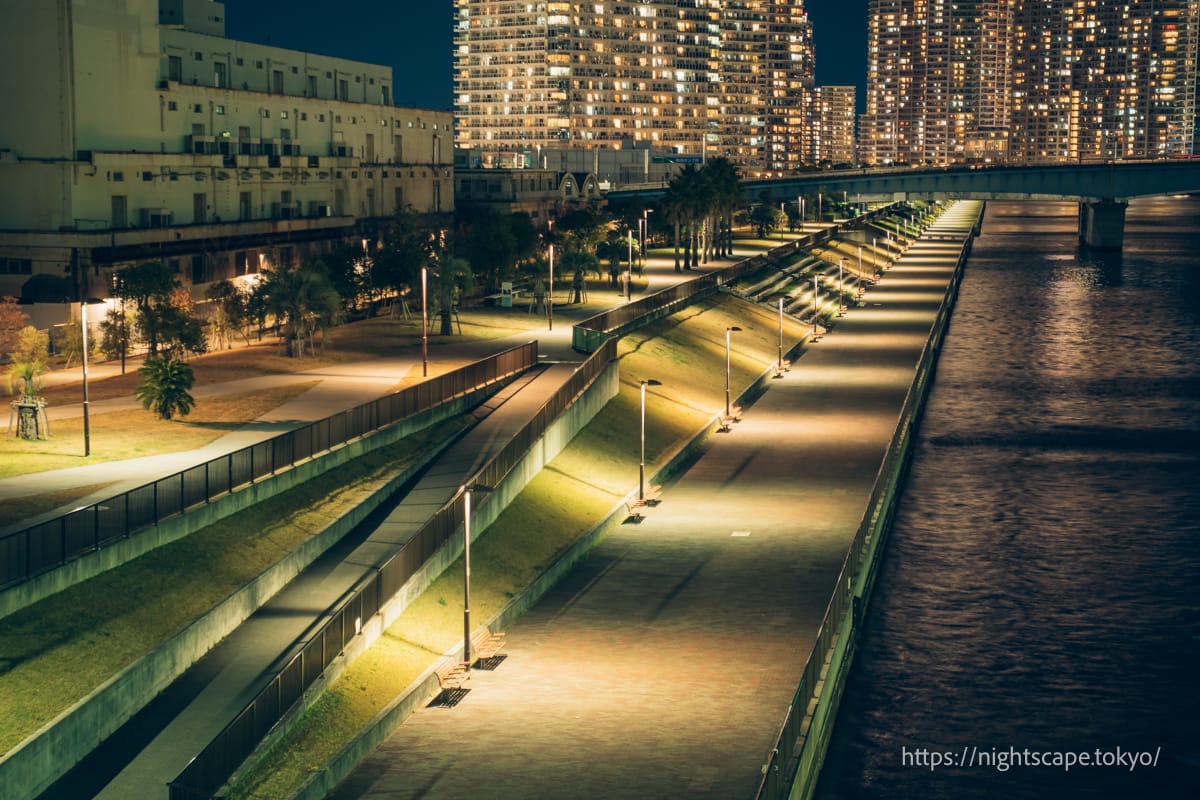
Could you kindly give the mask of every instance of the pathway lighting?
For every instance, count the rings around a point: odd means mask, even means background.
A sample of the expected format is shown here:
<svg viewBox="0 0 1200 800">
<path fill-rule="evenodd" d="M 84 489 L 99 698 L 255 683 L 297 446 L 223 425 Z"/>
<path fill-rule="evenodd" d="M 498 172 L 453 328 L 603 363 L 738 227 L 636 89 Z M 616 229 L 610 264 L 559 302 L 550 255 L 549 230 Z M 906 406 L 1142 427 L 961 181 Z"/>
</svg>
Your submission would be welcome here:
<svg viewBox="0 0 1200 800">
<path fill-rule="evenodd" d="M 640 433 L 639 487 L 638 500 L 645 501 L 645 430 L 646 408 L 646 386 L 662 386 L 661 382 L 654 379 L 641 380 L 640 390 L 641 398 Z"/>
<path fill-rule="evenodd" d="M 463 487 L 464 499 L 464 660 L 466 668 L 469 672 L 472 660 L 471 653 L 470 594 L 470 555 L 471 533 L 471 518 L 472 514 L 471 503 L 472 493 L 484 493 L 494 491 L 493 487 L 478 483 L 473 483 Z"/>
<path fill-rule="evenodd" d="M 731 326 L 726 328 L 726 360 L 725 383 L 725 416 L 728 417 L 732 416 L 731 411 L 731 332 L 739 332 L 743 329 L 737 326 Z"/>
</svg>

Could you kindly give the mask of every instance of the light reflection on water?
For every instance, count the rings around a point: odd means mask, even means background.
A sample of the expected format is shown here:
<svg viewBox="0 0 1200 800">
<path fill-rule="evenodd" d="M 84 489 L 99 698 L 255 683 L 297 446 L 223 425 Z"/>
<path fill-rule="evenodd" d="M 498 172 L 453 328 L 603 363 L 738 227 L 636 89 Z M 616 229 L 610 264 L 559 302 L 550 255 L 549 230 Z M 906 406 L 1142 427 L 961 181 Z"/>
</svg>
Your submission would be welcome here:
<svg viewBox="0 0 1200 800">
<path fill-rule="evenodd" d="M 1200 761 L 1200 386 L 1200 198 L 1136 201 L 1129 208 L 1124 251 L 1113 255 L 1078 250 L 1074 203 L 992 203 L 971 259 L 943 353 L 902 504 L 819 788 L 819 798 L 900 797 L 1194 796 Z M 924 768 L 902 764 L 903 748 L 961 752 L 965 745 L 987 750 L 1090 751 L 1100 748 L 1161 751 L 1158 768 L 1126 768 Z"/>
</svg>

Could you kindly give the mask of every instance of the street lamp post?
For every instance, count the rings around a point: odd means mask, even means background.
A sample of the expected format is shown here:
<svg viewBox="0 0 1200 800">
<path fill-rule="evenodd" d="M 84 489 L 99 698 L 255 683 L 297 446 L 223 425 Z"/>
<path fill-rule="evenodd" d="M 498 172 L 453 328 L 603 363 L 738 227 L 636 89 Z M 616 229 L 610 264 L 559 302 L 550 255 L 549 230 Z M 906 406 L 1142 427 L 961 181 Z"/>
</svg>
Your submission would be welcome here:
<svg viewBox="0 0 1200 800">
<path fill-rule="evenodd" d="M 814 286 L 813 307 L 813 341 L 818 340 L 818 327 L 817 323 L 818 315 L 819 285 L 819 279 L 817 275 L 813 275 Z"/>
<path fill-rule="evenodd" d="M 731 393 L 731 332 L 739 332 L 743 329 L 737 326 L 730 326 L 726 328 L 726 360 L 725 383 L 725 415 L 727 418 L 732 416 Z"/>
<path fill-rule="evenodd" d="M 858 282 L 856 295 L 857 299 L 861 299 L 865 293 L 862 253 L 863 249 L 860 244 L 858 247 Z"/>
<path fill-rule="evenodd" d="M 823 218 L 822 205 L 822 193 L 818 191 L 818 208 L 817 221 L 821 222 Z"/>
<path fill-rule="evenodd" d="M 639 491 L 638 500 L 645 501 L 645 429 L 646 407 L 646 386 L 662 386 L 661 382 L 654 379 L 641 380 L 640 392 L 641 396 L 640 438 L 639 483 Z"/>
<path fill-rule="evenodd" d="M 805 227 L 804 228 L 805 221 L 805 205 L 803 195 L 798 196 L 798 207 L 800 219 L 800 231 L 804 233 Z"/>
<path fill-rule="evenodd" d="M 428 267 L 422 265 L 421 270 L 422 316 L 421 315 L 422 354 L 422 373 L 423 377 L 427 376 L 428 346 L 428 330 L 427 297 Z"/>
<path fill-rule="evenodd" d="M 784 359 L 784 307 L 786 296 L 782 294 L 777 297 L 778 305 L 778 360 L 775 378 L 780 378 L 786 370 Z"/>
<path fill-rule="evenodd" d="M 82 300 L 81 305 L 82 347 L 82 402 L 84 443 L 85 457 L 90 455 L 89 401 L 88 386 L 88 343 L 87 300 Z"/>
<path fill-rule="evenodd" d="M 781 216 L 785 222 L 786 220 L 786 203 L 781 201 L 780 206 Z M 783 233 L 783 225 L 781 222 L 780 231 L 782 240 L 784 238 Z"/>
<path fill-rule="evenodd" d="M 839 292 L 838 315 L 839 317 L 843 316 L 845 308 L 844 299 L 844 258 L 839 258 Z"/>
<path fill-rule="evenodd" d="M 548 330 L 552 331 L 553 325 L 553 306 L 554 262 L 554 244 L 549 245 L 549 287 L 547 308 L 548 314 Z"/>
<path fill-rule="evenodd" d="M 470 594 L 470 555 L 471 533 L 471 518 L 472 514 L 471 505 L 472 492 L 492 492 L 492 487 L 477 483 L 474 483 L 463 487 L 464 497 L 464 657 L 465 667 L 469 672 L 472 660 L 471 653 Z"/>
<path fill-rule="evenodd" d="M 628 231 L 628 252 L 627 269 L 624 276 L 625 284 L 625 299 L 628 303 L 631 297 L 631 281 L 633 265 L 632 257 L 633 249 L 633 236 L 632 227 Z"/>
<path fill-rule="evenodd" d="M 126 355 L 127 351 L 126 330 L 126 315 L 124 289 L 124 279 L 115 271 L 112 275 L 112 283 L 113 291 L 118 297 L 120 301 L 120 309 L 118 321 L 119 352 L 120 354 L 121 374 L 124 375 L 126 371 Z"/>
<path fill-rule="evenodd" d="M 647 243 L 649 232 L 649 227 L 648 214 L 654 210 L 648 208 L 643 210 L 643 224 L 642 231 L 641 254 L 641 259 L 644 266 L 646 260 L 647 250 Z"/>
</svg>

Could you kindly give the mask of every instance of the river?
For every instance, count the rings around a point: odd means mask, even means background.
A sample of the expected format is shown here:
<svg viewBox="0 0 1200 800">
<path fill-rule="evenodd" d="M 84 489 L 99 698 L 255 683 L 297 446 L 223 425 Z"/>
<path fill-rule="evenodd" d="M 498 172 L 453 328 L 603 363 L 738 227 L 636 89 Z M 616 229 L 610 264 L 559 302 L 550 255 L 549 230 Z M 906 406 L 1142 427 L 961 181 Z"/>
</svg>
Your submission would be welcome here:
<svg viewBox="0 0 1200 800">
<path fill-rule="evenodd" d="M 1089 253 L 1077 246 L 1075 203 L 991 202 L 970 259 L 917 443 L 911 470 L 818 788 L 820 800 L 867 797 L 932 798 L 1196 797 L 1200 772 L 1200 197 L 1134 201 L 1128 210 L 1124 251 L 1118 254 Z"/>
</svg>

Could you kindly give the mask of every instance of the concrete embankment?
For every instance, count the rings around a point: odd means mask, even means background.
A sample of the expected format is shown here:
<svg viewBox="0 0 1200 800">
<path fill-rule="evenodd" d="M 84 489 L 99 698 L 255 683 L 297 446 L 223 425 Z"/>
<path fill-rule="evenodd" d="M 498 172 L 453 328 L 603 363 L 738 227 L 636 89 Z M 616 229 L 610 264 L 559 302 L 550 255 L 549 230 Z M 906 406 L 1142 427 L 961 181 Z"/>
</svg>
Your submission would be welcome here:
<svg viewBox="0 0 1200 800">
<path fill-rule="evenodd" d="M 506 632 L 508 660 L 494 672 L 474 672 L 471 695 L 452 710 L 421 707 L 344 781 L 332 796 L 460 797 L 484 785 L 498 796 L 752 796 L 766 774 L 775 778 L 767 788 L 786 795 L 795 763 L 771 764 L 770 754 L 790 702 L 810 698 L 818 703 L 798 705 L 796 732 L 806 734 L 801 751 L 808 759 L 798 791 L 815 776 L 826 733 L 813 723 L 833 718 L 848 635 L 838 635 L 862 585 L 863 544 L 877 543 L 880 494 L 892 497 L 903 474 L 879 469 L 896 461 L 897 431 L 909 431 L 920 409 L 912 404 L 915 366 L 928 371 L 960 262 L 962 240 L 915 245 L 830 335 L 802 352 L 790 371 L 751 404 L 729 433 L 710 437 L 639 525 L 618 525 Z M 825 685 L 820 682 L 830 655 L 842 660 Z M 875 535 L 860 542 L 865 519 Z"/>
</svg>

